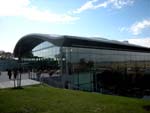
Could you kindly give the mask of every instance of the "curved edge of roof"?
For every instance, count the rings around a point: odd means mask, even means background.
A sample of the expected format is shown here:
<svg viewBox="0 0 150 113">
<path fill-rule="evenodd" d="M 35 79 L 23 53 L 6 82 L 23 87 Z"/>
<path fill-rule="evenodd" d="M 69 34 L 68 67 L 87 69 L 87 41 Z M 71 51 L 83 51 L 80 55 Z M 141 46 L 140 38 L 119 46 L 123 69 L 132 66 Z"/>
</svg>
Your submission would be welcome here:
<svg viewBox="0 0 150 113">
<path fill-rule="evenodd" d="M 132 44 L 122 42 L 113 40 L 106 39 L 100 38 L 96 39 L 95 37 L 85 37 L 75 36 L 63 35 L 47 34 L 33 33 L 24 36 L 18 41 L 14 49 L 14 56 L 17 57 L 33 49 L 34 47 L 43 42 L 46 41 L 50 42 L 57 46 L 74 47 L 81 47 L 100 48 L 115 49 L 139 51 L 143 51 L 150 52 L 150 49 L 145 47 Z"/>
<path fill-rule="evenodd" d="M 28 51 L 32 49 L 39 44 L 45 41 L 47 41 L 53 43 L 53 44 L 58 46 L 62 46 L 62 45 L 64 41 L 64 39 L 62 35 L 48 34 L 32 33 L 33 34 L 28 34 L 20 38 L 22 39 L 18 40 L 18 42 L 17 42 L 13 52 L 15 57 L 21 56 L 22 54 L 27 52 Z"/>
</svg>

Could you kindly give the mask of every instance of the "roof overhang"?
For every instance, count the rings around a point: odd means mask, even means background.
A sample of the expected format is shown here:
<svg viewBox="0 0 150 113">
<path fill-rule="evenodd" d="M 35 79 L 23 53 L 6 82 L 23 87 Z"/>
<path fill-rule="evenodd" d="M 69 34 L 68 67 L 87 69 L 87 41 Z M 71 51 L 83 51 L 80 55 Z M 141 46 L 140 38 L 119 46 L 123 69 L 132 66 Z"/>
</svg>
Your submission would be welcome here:
<svg viewBox="0 0 150 113">
<path fill-rule="evenodd" d="M 26 53 L 30 51 L 32 51 L 32 49 L 41 43 L 45 41 L 47 41 L 57 46 L 70 47 L 78 47 L 85 48 L 108 49 L 118 50 L 127 51 L 144 52 L 150 53 L 150 49 L 148 48 L 136 45 L 124 43 L 122 42 L 112 40 L 102 39 L 97 40 L 94 38 L 93 37 L 89 38 L 75 36 L 61 35 L 56 35 L 42 34 L 36 33 L 38 34 L 31 34 L 23 36 L 17 43 L 14 50 L 14 56 L 17 57 L 21 57 Z"/>
<path fill-rule="evenodd" d="M 25 53 L 29 52 L 30 51 L 35 47 L 41 43 L 45 41 L 51 42 L 52 43 L 57 46 L 61 46 L 63 44 L 63 40 L 62 36 L 58 35 L 54 35 L 42 34 L 28 34 L 30 35 L 26 35 L 21 38 L 17 43 L 15 47 L 13 52 L 15 57 L 20 57 Z"/>
</svg>

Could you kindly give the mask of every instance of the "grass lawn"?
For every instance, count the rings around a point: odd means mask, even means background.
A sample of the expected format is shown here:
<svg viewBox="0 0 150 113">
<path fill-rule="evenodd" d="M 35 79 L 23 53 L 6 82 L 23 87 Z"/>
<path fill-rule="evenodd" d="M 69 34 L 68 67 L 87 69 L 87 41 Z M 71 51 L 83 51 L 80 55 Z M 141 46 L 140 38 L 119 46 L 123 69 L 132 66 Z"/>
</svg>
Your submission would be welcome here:
<svg viewBox="0 0 150 113">
<path fill-rule="evenodd" d="M 77 91 L 62 89 L 54 88 L 46 86 L 31 86 L 29 87 L 24 87 L 24 89 L 6 89 L 0 90 L 0 113 L 150 113 L 150 110 L 145 110 L 146 106 L 150 106 L 150 101 L 148 100 L 136 99 L 124 97 L 106 95 L 100 94 Z"/>
</svg>

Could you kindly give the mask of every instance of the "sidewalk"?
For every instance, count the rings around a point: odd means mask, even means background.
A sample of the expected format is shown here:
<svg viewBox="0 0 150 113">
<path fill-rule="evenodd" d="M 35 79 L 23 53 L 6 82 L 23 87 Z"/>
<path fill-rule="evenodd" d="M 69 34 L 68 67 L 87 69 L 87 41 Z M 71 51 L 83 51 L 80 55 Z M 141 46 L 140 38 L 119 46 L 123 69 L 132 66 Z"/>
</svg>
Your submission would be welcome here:
<svg viewBox="0 0 150 113">
<path fill-rule="evenodd" d="M 14 81 L 13 80 L 9 80 L 11 81 L 0 82 L 0 89 L 9 88 L 13 88 L 14 86 Z M 34 80 L 28 79 L 23 79 L 25 80 L 21 80 L 21 86 L 33 85 L 40 84 L 40 82 Z"/>
</svg>

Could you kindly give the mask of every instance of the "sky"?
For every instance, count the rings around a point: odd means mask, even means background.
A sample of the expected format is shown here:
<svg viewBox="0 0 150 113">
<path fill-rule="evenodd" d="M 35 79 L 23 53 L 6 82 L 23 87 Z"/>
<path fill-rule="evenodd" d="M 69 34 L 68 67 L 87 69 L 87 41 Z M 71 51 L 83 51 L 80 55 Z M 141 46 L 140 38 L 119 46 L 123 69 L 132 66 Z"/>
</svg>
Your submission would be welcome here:
<svg viewBox="0 0 150 113">
<path fill-rule="evenodd" d="M 25 35 L 32 33 L 37 33 L 65 35 L 71 35 L 89 37 L 93 38 L 96 37 L 106 38 L 106 39 L 123 41 L 125 40 L 130 42 L 128 43 L 132 43 L 144 46 L 150 47 L 150 0 L 0 0 L 0 49 L 8 52 L 12 52 L 18 40 Z"/>
</svg>

